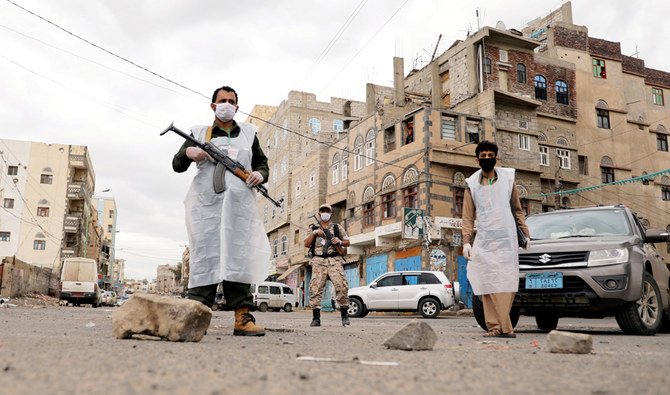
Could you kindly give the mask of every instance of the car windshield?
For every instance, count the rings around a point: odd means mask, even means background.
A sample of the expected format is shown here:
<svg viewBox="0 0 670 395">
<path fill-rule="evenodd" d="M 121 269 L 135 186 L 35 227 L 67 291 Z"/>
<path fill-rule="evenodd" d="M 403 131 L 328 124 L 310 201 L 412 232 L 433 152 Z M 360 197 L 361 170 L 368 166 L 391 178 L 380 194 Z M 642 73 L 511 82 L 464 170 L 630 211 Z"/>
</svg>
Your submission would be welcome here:
<svg viewBox="0 0 670 395">
<path fill-rule="evenodd" d="M 529 228 L 532 240 L 551 239 L 556 239 L 574 237 L 626 236 L 632 235 L 632 230 L 629 224 L 626 213 L 624 209 L 602 210 L 584 210 L 574 211 L 568 210 L 558 211 L 527 217 L 526 222 Z"/>
</svg>

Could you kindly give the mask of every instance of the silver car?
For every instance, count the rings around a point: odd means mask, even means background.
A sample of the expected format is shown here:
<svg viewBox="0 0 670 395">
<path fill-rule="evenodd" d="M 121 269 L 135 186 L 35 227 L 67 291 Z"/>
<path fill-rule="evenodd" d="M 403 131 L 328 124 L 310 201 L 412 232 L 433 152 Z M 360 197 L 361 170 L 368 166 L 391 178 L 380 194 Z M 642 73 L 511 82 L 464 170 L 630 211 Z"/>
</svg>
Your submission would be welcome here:
<svg viewBox="0 0 670 395">
<path fill-rule="evenodd" d="M 661 330 L 670 329 L 670 270 L 652 243 L 668 241 L 669 236 L 666 230 L 647 230 L 633 212 L 625 205 L 561 210 L 529 216 L 526 220 L 531 236 L 531 247 L 527 250 L 520 250 L 519 259 L 520 270 L 519 289 L 514 302 L 511 317 L 514 325 L 518 320 L 519 315 L 535 316 L 537 326 L 542 330 L 549 331 L 556 328 L 560 317 L 601 318 L 614 315 L 621 329 L 627 334 L 652 335 Z M 485 321 L 482 306 L 478 298 L 474 298 L 473 309 L 478 322 L 484 329 Z"/>
<path fill-rule="evenodd" d="M 418 311 L 424 318 L 436 318 L 441 311 L 454 305 L 454 297 L 452 285 L 443 272 L 435 271 L 396 271 L 383 274 L 366 286 L 349 289 L 348 293 L 350 300 L 349 313 L 350 317 L 364 317 L 370 311 Z"/>
</svg>

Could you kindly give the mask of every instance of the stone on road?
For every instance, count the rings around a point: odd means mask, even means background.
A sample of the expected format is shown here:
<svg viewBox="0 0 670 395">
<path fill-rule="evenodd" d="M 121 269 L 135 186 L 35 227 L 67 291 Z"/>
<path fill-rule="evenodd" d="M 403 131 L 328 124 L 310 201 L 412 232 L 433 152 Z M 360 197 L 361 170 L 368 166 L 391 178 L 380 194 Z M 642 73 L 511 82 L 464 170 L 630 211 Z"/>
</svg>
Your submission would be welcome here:
<svg viewBox="0 0 670 395">
<path fill-rule="evenodd" d="M 591 335 L 585 334 L 575 333 L 564 331 L 552 330 L 547 336 L 548 344 L 549 342 L 550 352 L 554 353 L 575 354 L 589 354 L 592 349 L 593 340 Z"/>
<path fill-rule="evenodd" d="M 127 339 L 135 335 L 145 335 L 154 336 L 177 342 L 189 341 L 194 342 L 199 342 L 205 334 L 212 318 L 212 310 L 195 300 L 180 299 L 150 294 L 137 294 L 125 303 L 112 314 L 112 335 L 118 339 Z"/>
<path fill-rule="evenodd" d="M 414 319 L 399 330 L 392 336 L 384 342 L 385 346 L 391 349 L 395 349 L 408 351 L 417 350 L 432 350 L 437 340 L 437 335 L 431 326 L 425 322 Z"/>
</svg>

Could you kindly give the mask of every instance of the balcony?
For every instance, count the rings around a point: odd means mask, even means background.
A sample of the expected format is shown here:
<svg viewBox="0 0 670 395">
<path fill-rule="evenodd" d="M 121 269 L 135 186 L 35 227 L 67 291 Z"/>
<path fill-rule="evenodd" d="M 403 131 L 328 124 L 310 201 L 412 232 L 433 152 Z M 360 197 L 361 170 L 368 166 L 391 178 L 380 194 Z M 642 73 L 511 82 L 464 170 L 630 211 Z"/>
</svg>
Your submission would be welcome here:
<svg viewBox="0 0 670 395">
<path fill-rule="evenodd" d="M 81 219 L 81 214 L 69 214 L 65 216 L 63 227 L 63 230 L 68 233 L 78 233 L 80 229 Z"/>
<path fill-rule="evenodd" d="M 61 250 L 61 259 L 71 257 L 75 257 L 76 252 L 74 248 L 66 247 Z"/>
<path fill-rule="evenodd" d="M 69 165 L 75 168 L 86 168 L 86 159 L 85 155 L 70 155 L 69 159 Z"/>
<path fill-rule="evenodd" d="M 87 188 L 83 182 L 72 182 L 68 184 L 67 193 L 67 199 L 86 199 L 89 195 Z"/>
</svg>

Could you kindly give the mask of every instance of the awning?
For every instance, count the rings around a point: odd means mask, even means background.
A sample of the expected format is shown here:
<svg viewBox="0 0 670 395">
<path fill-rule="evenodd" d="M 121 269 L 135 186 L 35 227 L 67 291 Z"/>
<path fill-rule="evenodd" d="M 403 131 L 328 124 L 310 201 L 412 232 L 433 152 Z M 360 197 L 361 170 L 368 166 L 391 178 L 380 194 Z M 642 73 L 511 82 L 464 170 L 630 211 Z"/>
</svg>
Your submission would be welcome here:
<svg viewBox="0 0 670 395">
<path fill-rule="evenodd" d="M 296 264 L 298 265 L 293 265 L 289 267 L 286 271 L 277 278 L 277 281 L 279 281 L 283 280 L 296 270 L 305 265 L 306 264 Z"/>
</svg>

